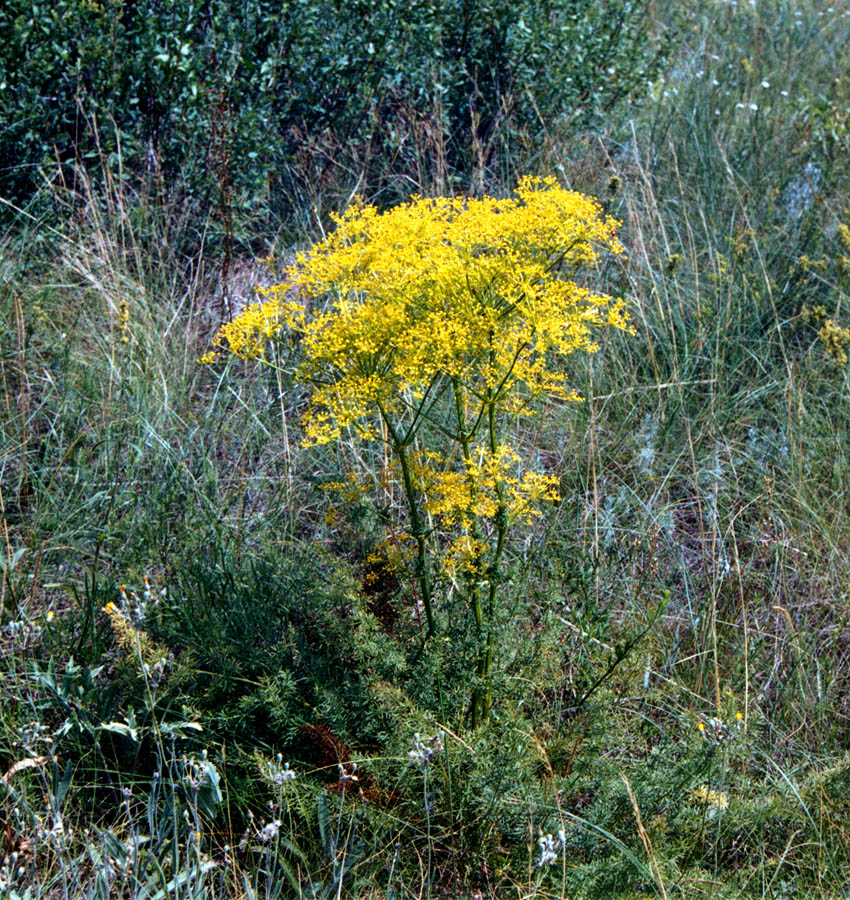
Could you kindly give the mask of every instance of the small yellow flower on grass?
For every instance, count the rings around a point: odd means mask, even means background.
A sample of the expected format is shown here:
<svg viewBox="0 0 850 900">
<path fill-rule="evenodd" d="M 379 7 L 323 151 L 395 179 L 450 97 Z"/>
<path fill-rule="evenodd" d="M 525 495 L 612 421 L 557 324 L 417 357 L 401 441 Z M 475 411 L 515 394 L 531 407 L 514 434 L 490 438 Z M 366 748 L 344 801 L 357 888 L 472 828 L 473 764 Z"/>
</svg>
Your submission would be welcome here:
<svg viewBox="0 0 850 900">
<path fill-rule="evenodd" d="M 710 789 L 704 786 L 695 789 L 691 792 L 698 803 L 707 807 L 714 812 L 727 809 L 729 804 L 728 798 L 726 794 L 722 792 Z"/>
<path fill-rule="evenodd" d="M 831 319 L 827 318 L 818 332 L 818 336 L 828 354 L 836 365 L 842 366 L 848 362 L 848 348 L 850 348 L 850 329 L 841 327 Z"/>
</svg>

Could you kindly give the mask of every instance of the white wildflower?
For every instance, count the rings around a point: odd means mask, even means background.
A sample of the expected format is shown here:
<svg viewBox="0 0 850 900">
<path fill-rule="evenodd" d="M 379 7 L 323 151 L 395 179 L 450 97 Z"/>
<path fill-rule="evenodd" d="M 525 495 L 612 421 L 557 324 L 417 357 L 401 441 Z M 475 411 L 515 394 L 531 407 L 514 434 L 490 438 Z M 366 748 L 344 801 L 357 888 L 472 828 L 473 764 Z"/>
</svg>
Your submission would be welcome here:
<svg viewBox="0 0 850 900">
<path fill-rule="evenodd" d="M 540 855 L 536 862 L 536 867 L 541 868 L 553 864 L 557 861 L 559 852 L 565 848 L 566 840 L 565 830 L 559 830 L 557 838 L 550 833 L 545 834 L 541 833 L 538 839 L 538 846 L 540 851 Z"/>
<path fill-rule="evenodd" d="M 258 832 L 258 839 L 263 843 L 267 843 L 273 840 L 278 835 L 281 824 L 280 820 L 274 819 L 267 824 Z"/>
<path fill-rule="evenodd" d="M 422 769 L 426 770 L 432 759 L 443 750 L 443 733 L 441 729 L 431 738 L 423 742 L 418 733 L 414 734 L 414 748 L 408 754 L 411 761 Z"/>
</svg>

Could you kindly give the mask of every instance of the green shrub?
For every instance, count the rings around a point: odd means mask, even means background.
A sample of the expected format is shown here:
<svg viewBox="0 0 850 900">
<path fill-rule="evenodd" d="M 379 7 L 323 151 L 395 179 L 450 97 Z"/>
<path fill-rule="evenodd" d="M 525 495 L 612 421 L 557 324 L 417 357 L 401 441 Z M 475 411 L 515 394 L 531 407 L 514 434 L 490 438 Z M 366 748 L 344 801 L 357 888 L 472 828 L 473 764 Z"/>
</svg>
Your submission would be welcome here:
<svg viewBox="0 0 850 900">
<path fill-rule="evenodd" d="M 655 42 L 648 31 L 647 0 L 618 0 L 603 6 L 590 0 L 545 2 L 385 0 L 344 4 L 330 0 L 296 0 L 282 5 L 269 0 L 153 3 L 87 0 L 60 0 L 50 5 L 11 0 L 0 11 L 0 192 L 24 197 L 39 183 L 38 166 L 105 157 L 117 174 L 123 162 L 170 185 L 178 173 L 201 202 L 250 211 L 272 204 L 289 214 L 307 191 L 359 190 L 374 194 L 396 183 L 389 200 L 408 195 L 412 186 L 445 188 L 446 181 L 483 183 L 484 172 L 523 164 L 512 155 L 534 153 L 538 137 L 597 120 L 659 71 L 668 42 Z"/>
</svg>

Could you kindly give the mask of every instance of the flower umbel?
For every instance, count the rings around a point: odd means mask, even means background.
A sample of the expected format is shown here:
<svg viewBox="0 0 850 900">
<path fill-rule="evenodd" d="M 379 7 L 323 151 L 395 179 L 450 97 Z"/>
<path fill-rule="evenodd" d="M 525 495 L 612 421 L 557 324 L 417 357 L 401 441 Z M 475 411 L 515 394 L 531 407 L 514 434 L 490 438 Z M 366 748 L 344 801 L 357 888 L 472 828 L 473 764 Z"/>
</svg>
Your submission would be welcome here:
<svg viewBox="0 0 850 900">
<path fill-rule="evenodd" d="M 556 837 L 549 833 L 545 834 L 541 833 L 538 839 L 538 844 L 540 855 L 536 861 L 537 868 L 543 868 L 553 864 L 557 861 L 559 853 L 565 848 L 566 838 L 565 832 L 561 830 Z"/>
<path fill-rule="evenodd" d="M 306 360 L 299 374 L 316 385 L 305 421 L 308 442 L 320 444 L 334 440 L 348 426 L 370 439 L 379 434 L 373 423 L 379 406 L 398 410 L 427 391 L 436 379 L 455 376 L 482 389 L 490 386 L 504 396 L 520 388 L 565 399 L 578 399 L 551 363 L 550 354 L 596 349 L 592 331 L 602 325 L 631 330 L 622 300 L 589 291 L 573 279 L 580 270 L 597 264 L 602 248 L 616 255 L 624 251 L 615 234 L 619 223 L 603 215 L 597 201 L 560 187 L 554 180 L 525 177 L 511 199 L 417 198 L 385 212 L 356 203 L 336 220 L 337 229 L 308 252 L 300 254 L 281 285 L 258 290 L 263 302 L 251 305 L 220 330 L 214 344 L 244 358 L 264 358 L 267 341 L 277 338 L 285 327 L 301 334 Z M 301 298 L 328 298 L 328 304 L 317 311 L 285 298 L 295 289 Z"/>
</svg>

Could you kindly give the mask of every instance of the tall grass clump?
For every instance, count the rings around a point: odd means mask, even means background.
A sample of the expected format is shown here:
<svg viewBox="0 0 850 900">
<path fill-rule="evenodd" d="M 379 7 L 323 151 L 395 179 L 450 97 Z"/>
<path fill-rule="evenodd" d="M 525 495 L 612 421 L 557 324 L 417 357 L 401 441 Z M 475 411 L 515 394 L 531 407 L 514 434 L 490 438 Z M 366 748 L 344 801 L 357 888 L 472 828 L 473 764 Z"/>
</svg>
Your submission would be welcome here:
<svg viewBox="0 0 850 900">
<path fill-rule="evenodd" d="M 847 287 L 846 266 L 846 109 L 838 94 L 847 72 L 842 48 L 848 34 L 847 8 L 762 3 L 749 5 L 698 4 L 690 11 L 683 46 L 670 70 L 654 84 L 651 114 L 617 124 L 597 144 L 565 153 L 580 188 L 609 194 L 610 211 L 625 222 L 620 237 L 629 249 L 628 289 L 616 281 L 611 289 L 630 295 L 639 351 L 612 339 L 605 367 L 587 365 L 580 387 L 588 394 L 586 431 L 574 429 L 564 457 L 586 455 L 587 465 L 569 477 L 581 505 L 559 507 L 562 534 L 579 534 L 590 553 L 589 574 L 581 579 L 592 601 L 589 618 L 584 597 L 574 607 L 573 622 L 597 638 L 599 623 L 634 614 L 647 592 L 672 591 L 656 636 L 643 644 L 644 688 L 656 687 L 655 709 L 696 711 L 727 724 L 726 705 L 734 695 L 751 728 L 748 770 L 780 788 L 805 819 L 812 811 L 801 783 L 841 764 L 844 744 L 836 739 L 844 705 L 846 656 L 826 654 L 844 632 L 843 589 L 847 519 L 835 500 L 843 493 L 847 374 L 843 353 Z M 689 858 L 696 871 L 718 865 L 732 895 L 766 869 L 752 864 L 751 847 L 784 836 L 790 850 L 768 877 L 773 888 L 819 879 L 823 897 L 837 890 L 846 864 L 836 831 L 813 831 L 816 854 L 793 837 L 797 826 L 777 826 L 773 835 L 750 807 L 741 832 L 713 862 Z M 669 830 L 651 844 L 658 856 L 671 849 Z M 727 783 L 748 792 L 746 768 Z M 549 567 L 558 542 L 570 553 L 569 540 L 548 543 Z M 816 808 L 839 811 L 822 794 Z"/>
</svg>

